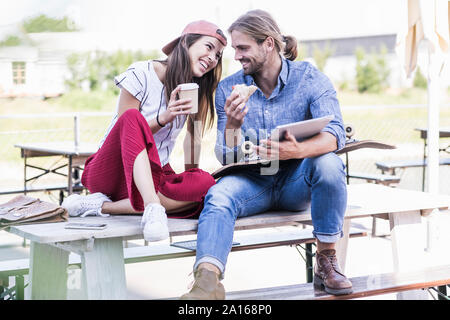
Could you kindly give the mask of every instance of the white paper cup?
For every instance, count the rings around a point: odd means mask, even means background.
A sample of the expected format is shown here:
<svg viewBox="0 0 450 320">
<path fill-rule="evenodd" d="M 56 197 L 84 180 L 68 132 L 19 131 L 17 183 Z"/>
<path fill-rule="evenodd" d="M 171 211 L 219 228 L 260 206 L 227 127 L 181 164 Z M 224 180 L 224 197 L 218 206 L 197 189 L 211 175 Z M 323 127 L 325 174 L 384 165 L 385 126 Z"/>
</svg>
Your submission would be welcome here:
<svg viewBox="0 0 450 320">
<path fill-rule="evenodd" d="M 182 99 L 188 99 L 188 98 L 192 99 L 192 103 L 191 101 L 192 107 L 190 113 L 194 114 L 198 112 L 198 91 L 199 87 L 198 84 L 194 83 L 186 83 L 184 84 L 180 84 L 179 98 Z"/>
</svg>

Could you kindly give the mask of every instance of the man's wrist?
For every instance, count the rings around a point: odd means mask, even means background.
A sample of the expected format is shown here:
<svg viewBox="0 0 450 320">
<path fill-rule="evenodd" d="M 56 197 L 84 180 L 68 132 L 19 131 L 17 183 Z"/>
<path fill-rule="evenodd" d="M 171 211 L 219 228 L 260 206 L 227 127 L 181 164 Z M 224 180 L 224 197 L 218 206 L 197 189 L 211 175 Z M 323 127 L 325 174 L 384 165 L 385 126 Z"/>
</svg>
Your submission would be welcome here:
<svg viewBox="0 0 450 320">
<path fill-rule="evenodd" d="M 241 125 L 237 126 L 232 124 L 231 122 L 227 122 L 225 128 L 226 129 L 236 130 L 241 128 Z"/>
</svg>

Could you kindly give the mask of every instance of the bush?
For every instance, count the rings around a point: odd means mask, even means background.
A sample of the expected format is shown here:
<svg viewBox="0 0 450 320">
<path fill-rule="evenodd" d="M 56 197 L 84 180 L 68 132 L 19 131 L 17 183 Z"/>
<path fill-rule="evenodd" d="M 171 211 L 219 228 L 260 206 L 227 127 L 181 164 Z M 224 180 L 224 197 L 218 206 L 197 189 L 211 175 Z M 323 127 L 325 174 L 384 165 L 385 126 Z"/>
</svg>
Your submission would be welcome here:
<svg viewBox="0 0 450 320">
<path fill-rule="evenodd" d="M 363 48 L 358 48 L 355 53 L 357 62 L 356 67 L 356 80 L 358 92 L 363 93 L 363 92 L 378 93 L 387 87 L 387 80 L 390 73 L 387 64 L 385 54 L 386 56 L 387 49 L 383 46 L 378 54 L 374 53 L 367 56 Z"/>
<path fill-rule="evenodd" d="M 413 82 L 413 86 L 417 88 L 427 89 L 428 82 L 424 75 L 421 72 L 420 68 L 418 66 L 417 68 Z"/>
<path fill-rule="evenodd" d="M 139 61 L 159 58 L 159 53 L 155 51 L 146 54 L 140 51 L 135 52 L 129 51 L 120 51 L 110 54 L 100 51 L 90 52 L 79 54 L 72 54 L 67 59 L 67 64 L 70 72 L 70 76 L 65 82 L 71 90 L 83 88 L 83 84 L 87 83 L 88 89 L 93 90 L 106 89 L 118 94 L 119 90 L 114 83 L 114 77 L 123 72 L 135 61 Z"/>
<path fill-rule="evenodd" d="M 328 42 L 325 47 L 322 49 L 320 48 L 316 45 L 314 45 L 313 54 L 313 58 L 315 62 L 318 69 L 323 72 L 327 61 L 330 56 L 332 56 L 335 51 L 335 48 L 331 48 Z"/>
<path fill-rule="evenodd" d="M 49 17 L 43 14 L 33 17 L 28 19 L 23 22 L 23 27 L 26 33 L 52 32 L 69 32 L 76 31 L 78 30 L 74 27 L 74 23 L 68 17 L 64 17 L 61 19 L 57 19 Z"/>
<path fill-rule="evenodd" d="M 6 47 L 15 46 L 19 46 L 22 42 L 22 41 L 18 36 L 10 35 L 4 41 L 0 42 L 0 47 Z"/>
</svg>

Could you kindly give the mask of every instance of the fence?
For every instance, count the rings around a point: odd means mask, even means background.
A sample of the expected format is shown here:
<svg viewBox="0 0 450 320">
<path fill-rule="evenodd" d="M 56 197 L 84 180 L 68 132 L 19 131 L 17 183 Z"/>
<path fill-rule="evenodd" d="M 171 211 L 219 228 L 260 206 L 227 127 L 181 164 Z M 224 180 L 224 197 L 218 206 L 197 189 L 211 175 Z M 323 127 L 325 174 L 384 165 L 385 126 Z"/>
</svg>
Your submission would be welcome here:
<svg viewBox="0 0 450 320">
<path fill-rule="evenodd" d="M 0 189 L 4 189 L 21 187 L 23 183 L 23 161 L 20 157 L 19 149 L 13 146 L 19 143 L 62 141 L 79 141 L 79 143 L 97 143 L 101 140 L 112 117 L 112 113 L 82 113 L 29 114 L 0 115 Z M 420 159 L 423 155 L 423 142 L 420 138 L 419 132 L 413 129 L 427 126 L 427 113 L 426 106 L 417 105 L 415 106 L 400 106 L 342 107 L 344 122 L 353 126 L 355 130 L 354 138 L 359 140 L 370 139 L 396 145 L 398 149 L 392 150 L 385 150 L 363 149 L 349 153 L 349 165 L 350 171 L 378 173 L 374 162 L 398 159 Z M 213 130 L 205 136 L 202 146 L 202 153 L 200 163 L 202 169 L 212 172 L 220 166 L 214 155 L 214 146 L 216 134 Z M 422 168 L 412 168 L 404 170 L 399 187 L 417 190 L 421 190 L 422 176 Z M 450 166 L 441 166 L 440 171 L 440 193 L 450 194 Z M 183 169 L 182 139 L 179 139 L 171 158 L 171 163 L 176 171 Z M 441 107 L 440 122 L 440 127 L 450 127 L 450 106 Z M 58 161 L 53 158 L 45 157 L 41 159 L 35 159 L 39 164 Z M 440 139 L 441 146 L 450 144 L 450 140 Z M 362 182 L 356 180 L 352 183 Z"/>
</svg>

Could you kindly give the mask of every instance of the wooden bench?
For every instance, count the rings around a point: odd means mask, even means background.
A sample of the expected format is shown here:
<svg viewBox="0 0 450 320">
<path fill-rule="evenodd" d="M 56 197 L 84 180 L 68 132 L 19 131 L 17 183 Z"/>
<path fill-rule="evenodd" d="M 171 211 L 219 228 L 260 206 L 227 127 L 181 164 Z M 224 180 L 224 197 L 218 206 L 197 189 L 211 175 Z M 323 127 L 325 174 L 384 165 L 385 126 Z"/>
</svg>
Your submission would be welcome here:
<svg viewBox="0 0 450 320">
<path fill-rule="evenodd" d="M 328 300 L 353 299 L 412 290 L 433 288 L 450 284 L 450 265 L 445 265 L 441 266 L 429 267 L 417 271 L 413 271 L 398 273 L 388 273 L 349 278 L 353 285 L 353 293 L 348 295 L 335 296 L 327 293 L 320 288 L 315 287 L 312 283 L 275 287 L 252 290 L 248 290 L 232 292 L 226 294 L 226 299 L 233 300 Z"/>
<path fill-rule="evenodd" d="M 377 162 L 375 163 L 377 168 L 377 169 L 381 170 L 382 174 L 389 173 L 387 174 L 395 175 L 396 173 L 396 169 L 401 169 L 417 167 L 422 167 L 426 166 L 426 162 L 422 159 L 418 160 L 399 160 L 391 161 Z M 442 165 L 450 165 L 450 158 L 442 158 L 444 159 L 440 159 L 439 164 Z"/>
<path fill-rule="evenodd" d="M 237 251 L 266 248 L 286 245 L 293 246 L 303 244 L 313 244 L 315 240 L 311 229 L 303 229 L 299 226 L 287 232 L 275 232 L 260 234 L 245 235 L 241 236 L 238 233 L 234 240 L 237 243 L 232 247 L 231 251 Z M 181 242 L 174 242 L 170 244 L 161 244 L 146 246 L 125 247 L 123 251 L 124 253 L 124 263 L 127 264 L 152 261 L 172 259 L 194 256 L 197 251 L 178 247 Z M 30 262 L 28 258 L 0 261 L 0 286 L 6 292 L 2 295 L 19 300 L 23 300 L 25 287 L 24 276 L 28 274 Z M 81 259 L 78 254 L 72 253 L 69 256 L 68 268 L 81 268 Z M 351 228 L 349 236 L 351 238 L 367 236 L 367 231 L 356 228 Z M 312 260 L 305 259 L 307 278 L 312 280 Z M 15 277 L 15 286 L 8 289 L 9 283 L 9 277 Z M 2 291 L 0 288 L 0 297 Z"/>
<path fill-rule="evenodd" d="M 128 215 L 129 216 L 89 217 L 91 223 L 107 223 L 108 227 L 103 230 L 73 230 L 63 229 L 66 223 L 38 224 L 9 227 L 8 231 L 31 241 L 30 248 L 29 289 L 30 299 L 65 299 L 67 295 L 67 269 L 70 252 L 80 254 L 83 275 L 82 284 L 86 299 L 126 299 L 126 286 L 123 241 L 129 239 L 142 239 L 142 230 L 140 226 L 140 216 Z M 447 209 L 450 205 L 450 196 L 434 195 L 416 191 L 391 188 L 374 184 L 356 184 L 348 186 L 347 208 L 343 228 L 344 237 L 337 242 L 337 255 L 341 266 L 344 271 L 351 219 L 385 215 L 389 215 L 394 271 L 399 272 L 410 266 L 424 261 L 424 231 L 421 225 L 421 217 L 439 209 Z M 311 224 L 311 210 L 298 212 L 279 211 L 263 213 L 255 216 L 240 218 L 235 222 L 235 230 L 244 230 L 296 224 Z M 169 228 L 171 236 L 196 234 L 198 221 L 194 219 L 169 219 Z M 86 222 L 85 218 L 70 218 L 71 222 Z"/>
<path fill-rule="evenodd" d="M 351 178 L 356 179 L 360 179 L 364 180 L 369 183 L 374 183 L 388 186 L 392 186 L 397 185 L 400 181 L 400 177 L 393 175 L 379 174 L 357 173 L 353 172 L 348 174 L 348 177 Z"/>
</svg>

